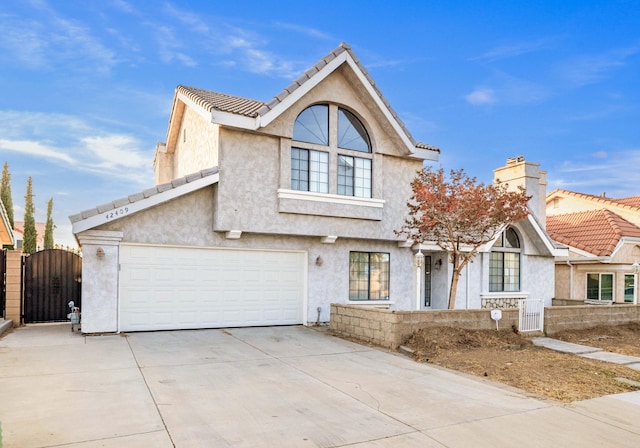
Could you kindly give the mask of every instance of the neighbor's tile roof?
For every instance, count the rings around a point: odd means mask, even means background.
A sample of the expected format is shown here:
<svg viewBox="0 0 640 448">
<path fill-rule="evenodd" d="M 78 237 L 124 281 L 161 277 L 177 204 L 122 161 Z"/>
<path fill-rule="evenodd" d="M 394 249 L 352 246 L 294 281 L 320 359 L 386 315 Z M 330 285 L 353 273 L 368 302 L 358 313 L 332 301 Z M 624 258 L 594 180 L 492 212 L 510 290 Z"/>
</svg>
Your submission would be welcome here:
<svg viewBox="0 0 640 448">
<path fill-rule="evenodd" d="M 604 196 L 599 196 L 581 193 L 560 189 L 556 189 L 549 194 L 548 197 L 557 193 L 558 194 L 584 199 L 597 203 L 619 207 L 639 212 L 640 214 L 640 196 L 632 196 L 630 197 L 617 199 Z"/>
<path fill-rule="evenodd" d="M 113 210 L 118 209 L 122 207 L 150 197 L 176 188 L 186 184 L 215 174 L 219 172 L 218 167 L 207 169 L 182 177 L 175 179 L 170 182 L 158 185 L 135 194 L 106 203 L 90 209 L 85 210 L 77 214 L 69 216 L 70 221 L 73 223 Z"/>
<path fill-rule="evenodd" d="M 554 215 L 546 217 L 546 228 L 551 238 L 560 243 L 565 244 L 598 256 L 610 256 L 622 237 L 640 237 L 640 228 L 614 213 L 605 209 L 582 212 Z"/>
<path fill-rule="evenodd" d="M 303 74 L 267 103 L 259 101 L 181 85 L 177 87 L 177 92 L 181 92 L 209 112 L 214 110 L 251 117 L 263 116 L 283 101 L 293 92 L 309 80 L 325 66 L 345 51 L 350 55 L 371 85 L 378 96 L 416 148 L 440 152 L 439 148 L 420 142 L 416 142 L 412 135 L 397 114 L 353 52 L 348 44 L 342 43 Z"/>
</svg>

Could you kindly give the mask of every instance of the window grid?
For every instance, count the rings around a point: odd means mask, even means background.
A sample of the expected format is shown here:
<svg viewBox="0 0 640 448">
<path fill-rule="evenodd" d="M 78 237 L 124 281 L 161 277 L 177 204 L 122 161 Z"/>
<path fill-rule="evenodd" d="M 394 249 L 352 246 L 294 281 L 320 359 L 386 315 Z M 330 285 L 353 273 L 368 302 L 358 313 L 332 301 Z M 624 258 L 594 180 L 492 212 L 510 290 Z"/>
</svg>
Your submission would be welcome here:
<svg viewBox="0 0 640 448">
<path fill-rule="evenodd" d="M 372 184 L 372 172 L 373 168 L 371 142 L 363 123 L 351 112 L 343 108 L 327 104 L 315 104 L 301 112 L 294 123 L 292 140 L 299 142 L 305 148 L 306 143 L 325 146 L 327 151 L 314 151 L 313 149 L 291 148 L 291 188 L 295 190 L 323 193 L 329 193 L 329 182 L 331 182 L 331 191 L 340 195 L 367 198 L 373 197 Z M 331 170 L 331 180 L 329 173 L 329 152 L 332 160 L 338 149 L 370 154 L 359 157 L 337 154 L 337 173 Z"/>
<path fill-rule="evenodd" d="M 500 235 L 493 247 L 489 260 L 489 292 L 515 292 L 520 291 L 520 244 L 517 233 L 511 227 Z"/>
<path fill-rule="evenodd" d="M 371 160 L 350 156 L 338 155 L 338 194 L 340 195 L 370 198 L 372 194 Z"/>
<path fill-rule="evenodd" d="M 291 157 L 291 188 L 295 190 L 316 192 L 323 193 L 328 193 L 328 172 L 329 168 L 328 153 L 324 152 L 297 148 L 292 148 Z"/>
<path fill-rule="evenodd" d="M 349 300 L 353 301 L 372 300 L 389 300 L 390 261 L 390 255 L 386 253 L 350 252 L 349 287 Z"/>
</svg>

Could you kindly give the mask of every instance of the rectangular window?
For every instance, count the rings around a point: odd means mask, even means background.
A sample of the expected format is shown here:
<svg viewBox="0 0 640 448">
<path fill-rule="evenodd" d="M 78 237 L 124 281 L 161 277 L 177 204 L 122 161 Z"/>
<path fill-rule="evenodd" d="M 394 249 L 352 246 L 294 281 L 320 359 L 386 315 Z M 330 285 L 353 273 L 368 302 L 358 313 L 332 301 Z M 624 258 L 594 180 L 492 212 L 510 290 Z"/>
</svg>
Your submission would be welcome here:
<svg viewBox="0 0 640 448">
<path fill-rule="evenodd" d="M 509 252 L 496 252 L 490 252 L 489 275 L 489 292 L 513 292 L 520 291 L 520 254 Z"/>
<path fill-rule="evenodd" d="M 613 301 L 613 281 L 614 277 L 613 274 L 607 273 L 589 273 L 587 276 L 587 300 L 600 300 Z"/>
<path fill-rule="evenodd" d="M 635 298 L 635 275 L 631 274 L 625 274 L 624 279 L 624 301 L 628 303 L 633 303 Z"/>
<path fill-rule="evenodd" d="M 390 261 L 390 253 L 355 252 L 350 252 L 349 269 L 349 300 L 354 301 L 379 300 L 389 300 Z"/>
<path fill-rule="evenodd" d="M 295 148 L 291 148 L 291 188 L 294 190 L 315 192 L 322 193 L 328 193 L 328 180 L 329 154 L 325 152 Z"/>
<path fill-rule="evenodd" d="M 370 198 L 372 194 L 371 188 L 372 184 L 372 163 L 371 159 L 367 159 L 342 155 L 338 155 L 338 194 L 340 195 Z"/>
</svg>

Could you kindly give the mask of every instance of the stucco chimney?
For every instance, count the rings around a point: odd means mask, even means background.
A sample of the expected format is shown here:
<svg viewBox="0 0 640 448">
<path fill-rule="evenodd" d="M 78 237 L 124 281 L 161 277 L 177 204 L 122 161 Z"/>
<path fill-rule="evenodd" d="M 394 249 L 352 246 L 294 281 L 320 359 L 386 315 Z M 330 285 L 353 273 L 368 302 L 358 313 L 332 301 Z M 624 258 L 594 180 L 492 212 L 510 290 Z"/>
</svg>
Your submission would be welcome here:
<svg viewBox="0 0 640 448">
<path fill-rule="evenodd" d="M 505 166 L 498 168 L 494 170 L 494 183 L 508 184 L 509 190 L 516 191 L 518 187 L 523 187 L 527 195 L 532 197 L 529 201 L 529 208 L 534 216 L 543 227 L 546 228 L 546 189 L 547 185 L 546 176 L 546 171 L 539 170 L 539 164 L 526 161 L 524 156 L 519 155 L 515 157 L 507 159 Z"/>
</svg>

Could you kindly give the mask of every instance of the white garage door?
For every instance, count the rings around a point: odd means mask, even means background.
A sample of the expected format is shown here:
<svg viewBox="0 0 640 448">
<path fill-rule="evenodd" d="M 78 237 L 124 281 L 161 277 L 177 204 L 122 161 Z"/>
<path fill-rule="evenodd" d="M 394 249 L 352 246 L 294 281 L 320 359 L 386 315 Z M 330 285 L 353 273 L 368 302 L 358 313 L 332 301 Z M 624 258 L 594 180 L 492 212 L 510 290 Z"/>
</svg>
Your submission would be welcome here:
<svg viewBox="0 0 640 448">
<path fill-rule="evenodd" d="M 119 327 L 121 331 L 130 331 L 208 328 L 299 324 L 303 323 L 303 310 L 306 285 L 306 253 L 297 252 L 130 245 L 122 245 L 120 249 L 119 298 Z"/>
</svg>

